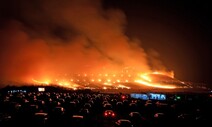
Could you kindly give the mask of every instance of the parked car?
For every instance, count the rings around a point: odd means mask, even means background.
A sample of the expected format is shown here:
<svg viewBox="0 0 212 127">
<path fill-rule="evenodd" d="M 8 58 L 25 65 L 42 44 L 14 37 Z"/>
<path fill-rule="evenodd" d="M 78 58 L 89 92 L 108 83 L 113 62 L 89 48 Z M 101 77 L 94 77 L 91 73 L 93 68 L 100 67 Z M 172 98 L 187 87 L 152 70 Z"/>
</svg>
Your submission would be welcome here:
<svg viewBox="0 0 212 127">
<path fill-rule="evenodd" d="M 133 126 L 130 120 L 124 119 L 120 119 L 116 121 L 115 124 L 116 127 L 133 127 Z"/>
</svg>

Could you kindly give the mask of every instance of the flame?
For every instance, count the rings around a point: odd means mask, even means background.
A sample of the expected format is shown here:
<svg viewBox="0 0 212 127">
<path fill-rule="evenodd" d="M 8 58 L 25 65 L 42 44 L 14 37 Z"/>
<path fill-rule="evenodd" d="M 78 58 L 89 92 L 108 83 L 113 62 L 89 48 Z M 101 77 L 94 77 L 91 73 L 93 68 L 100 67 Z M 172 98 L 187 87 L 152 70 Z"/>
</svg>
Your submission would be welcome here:
<svg viewBox="0 0 212 127">
<path fill-rule="evenodd" d="M 150 82 L 152 81 L 150 77 L 149 77 L 145 74 L 140 76 L 142 77 L 140 78 L 142 78 Z"/>
<path fill-rule="evenodd" d="M 48 80 L 44 81 L 40 81 L 33 79 L 31 80 L 36 83 L 41 84 L 49 85 L 50 83 L 50 81 Z"/>
<path fill-rule="evenodd" d="M 149 75 L 149 74 L 153 74 L 164 75 L 169 77 L 174 78 L 174 75 L 172 71 L 171 73 L 165 72 L 154 72 L 150 73 L 145 73 L 140 75 L 141 79 L 135 80 L 135 82 L 143 85 L 153 87 L 167 89 L 174 89 L 177 87 L 173 85 L 169 85 L 157 83 L 152 82 L 152 80 L 150 76 Z"/>
<path fill-rule="evenodd" d="M 124 88 L 129 89 L 131 88 L 124 85 L 118 85 L 118 88 L 122 88 L 123 89 Z"/>
<path fill-rule="evenodd" d="M 79 85 L 65 81 L 58 81 L 58 79 L 54 80 L 58 83 L 54 83 L 49 80 L 44 81 L 40 81 L 33 79 L 32 80 L 33 82 L 37 84 L 44 85 L 42 84 L 48 85 L 52 84 L 56 84 L 56 85 L 68 88 L 72 88 L 72 89 L 76 90 Z"/>
<path fill-rule="evenodd" d="M 154 71 L 156 72 L 152 72 L 152 74 L 157 74 L 169 76 L 169 77 L 174 78 L 174 72 L 173 71 L 169 72 L 164 72 Z"/>
<path fill-rule="evenodd" d="M 164 85 L 156 83 L 152 83 L 141 80 L 135 80 L 135 82 L 146 86 L 154 87 L 158 88 L 171 89 L 175 89 L 176 87 L 177 86 L 170 85 L 166 85 L 162 84 Z"/>
<path fill-rule="evenodd" d="M 157 71 L 150 73 L 151 72 L 145 73 L 127 73 L 126 75 L 122 73 L 104 73 L 88 74 L 90 73 L 75 74 L 75 76 L 72 75 L 64 77 L 60 77 L 63 79 L 61 79 L 58 77 L 55 78 L 51 80 L 45 80 L 41 81 L 35 80 L 33 77 L 32 81 L 37 84 L 44 84 L 48 85 L 53 84 L 64 87 L 69 88 L 76 90 L 80 86 L 84 88 L 86 87 L 90 87 L 89 84 L 99 84 L 96 86 L 98 86 L 103 89 L 107 89 L 109 88 L 105 86 L 111 86 L 111 88 L 121 88 L 132 89 L 129 83 L 138 83 L 142 87 L 141 85 L 158 88 L 169 89 L 173 89 L 177 88 L 175 85 L 163 83 L 160 83 L 156 81 L 155 82 L 153 77 L 151 77 L 151 74 L 158 75 L 162 75 L 167 76 L 171 78 L 175 77 L 174 76 L 173 72 L 162 72 Z M 123 84 L 127 84 L 128 85 L 123 85 Z"/>
<path fill-rule="evenodd" d="M 106 90 L 107 88 L 108 87 L 104 87 L 102 88 Z"/>
<path fill-rule="evenodd" d="M 108 86 L 112 86 L 112 84 L 110 83 L 103 83 L 103 84 Z"/>
</svg>

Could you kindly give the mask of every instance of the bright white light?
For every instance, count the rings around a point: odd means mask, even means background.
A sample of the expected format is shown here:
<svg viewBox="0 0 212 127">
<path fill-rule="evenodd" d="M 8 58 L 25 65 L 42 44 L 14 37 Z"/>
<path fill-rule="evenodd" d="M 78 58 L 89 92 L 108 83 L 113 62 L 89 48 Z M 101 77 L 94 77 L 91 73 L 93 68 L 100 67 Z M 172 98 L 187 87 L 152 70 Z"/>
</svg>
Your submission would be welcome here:
<svg viewBox="0 0 212 127">
<path fill-rule="evenodd" d="M 45 88 L 41 87 L 39 87 L 38 90 L 40 92 L 44 92 L 45 90 Z"/>
</svg>

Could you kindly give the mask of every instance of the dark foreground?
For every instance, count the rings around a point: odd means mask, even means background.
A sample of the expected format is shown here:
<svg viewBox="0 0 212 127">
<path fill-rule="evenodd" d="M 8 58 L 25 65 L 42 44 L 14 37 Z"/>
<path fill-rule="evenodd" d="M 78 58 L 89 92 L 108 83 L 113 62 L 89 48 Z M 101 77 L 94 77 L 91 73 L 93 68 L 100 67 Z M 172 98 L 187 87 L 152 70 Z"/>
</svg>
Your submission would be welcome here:
<svg viewBox="0 0 212 127">
<path fill-rule="evenodd" d="M 163 126 L 180 127 L 205 126 L 211 123 L 212 117 L 212 95 L 209 93 L 162 93 L 166 95 L 166 100 L 150 99 L 145 100 L 141 98 L 139 99 L 132 97 L 130 93 L 104 93 L 88 91 L 75 91 L 37 92 L 17 91 L 12 93 L 7 91 L 8 92 L 1 92 L 0 97 L 0 127 L 12 127 L 16 126 L 21 127 L 21 126 L 34 127 L 51 127 L 55 126 L 64 127 L 117 127 L 150 127 Z"/>
</svg>

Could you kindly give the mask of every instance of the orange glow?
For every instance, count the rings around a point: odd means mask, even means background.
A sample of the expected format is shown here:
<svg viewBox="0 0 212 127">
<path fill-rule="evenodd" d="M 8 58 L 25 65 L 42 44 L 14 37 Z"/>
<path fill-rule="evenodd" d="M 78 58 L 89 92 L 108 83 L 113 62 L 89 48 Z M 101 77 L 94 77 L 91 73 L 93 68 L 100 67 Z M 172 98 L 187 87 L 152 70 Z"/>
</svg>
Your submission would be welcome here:
<svg viewBox="0 0 212 127">
<path fill-rule="evenodd" d="M 112 84 L 110 83 L 103 83 L 103 84 L 108 86 L 112 86 Z"/>
<path fill-rule="evenodd" d="M 176 87 L 177 86 L 169 85 L 164 85 L 156 83 L 152 83 L 141 80 L 135 80 L 135 82 L 146 86 L 154 87 L 158 88 L 171 89 L 175 89 Z"/>
<path fill-rule="evenodd" d="M 163 84 L 155 82 L 152 81 L 152 76 L 151 78 L 150 74 L 161 75 L 167 76 L 173 78 L 174 78 L 174 75 L 172 71 L 171 73 L 165 72 L 159 72 L 157 71 L 155 72 L 142 74 L 140 75 L 141 79 L 137 80 L 135 80 L 135 82 L 146 86 L 159 88 L 170 89 L 174 89 L 177 87 L 173 85 L 167 85 L 163 83 Z"/>
<path fill-rule="evenodd" d="M 54 84 L 64 87 L 68 88 L 72 88 L 72 89 L 76 90 L 79 85 L 68 82 L 63 80 L 64 81 L 59 81 L 58 79 L 54 80 L 57 82 L 53 83 L 55 82 L 51 82 L 48 80 L 44 81 L 40 81 L 33 79 L 32 80 L 33 82 L 40 85 L 44 84 L 47 85 Z"/>
<path fill-rule="evenodd" d="M 140 45 L 140 41 L 127 36 L 125 29 L 123 29 L 127 23 L 124 12 L 118 9 L 113 9 L 111 11 L 102 7 L 102 3 L 88 2 L 69 2 L 71 1 L 62 2 L 61 5 L 56 7 L 57 3 L 56 0 L 49 2 L 37 2 L 39 8 L 45 6 L 44 14 L 48 15 L 44 17 L 37 13 L 36 9 L 29 9 L 35 5 L 29 4 L 27 8 L 34 14 L 36 18 L 33 17 L 29 14 L 22 13 L 19 15 L 25 19 L 21 20 L 8 20 L 0 30 L 1 42 L 0 58 L 1 62 L 0 71 L 0 81 L 3 82 L 27 84 L 48 85 L 56 85 L 75 89 L 74 83 L 83 88 L 88 87 L 92 87 L 102 88 L 105 82 L 112 83 L 113 86 L 107 88 L 117 88 L 117 84 L 124 84 L 126 88 L 134 86 L 133 81 L 137 79 L 148 82 L 152 81 L 148 75 L 143 77 L 140 75 L 151 71 L 151 66 L 158 63 L 150 63 L 149 57 L 145 49 Z M 162 73 L 157 71 L 152 74 L 162 74 L 169 75 L 165 72 Z M 32 23 L 26 21 L 32 21 L 35 19 L 37 23 Z M 33 25 L 30 28 L 27 24 Z M 169 77 L 174 77 L 171 73 Z M 156 67 L 160 69 L 165 67 Z M 43 25 L 39 25 L 35 24 L 40 23 Z M 48 21 L 52 21 L 49 25 Z M 51 27 L 53 23 L 55 26 Z"/>
<path fill-rule="evenodd" d="M 100 82 L 103 80 L 99 79 L 97 80 Z"/>
<path fill-rule="evenodd" d="M 124 85 L 118 85 L 118 88 L 122 88 L 123 89 L 124 88 L 129 89 L 131 88 Z"/>
<path fill-rule="evenodd" d="M 108 87 L 104 87 L 102 88 L 106 90 L 107 88 Z"/>
<path fill-rule="evenodd" d="M 33 79 L 31 80 L 34 82 L 40 84 L 44 84 L 49 85 L 50 83 L 50 81 L 49 80 L 45 81 L 41 81 L 43 82 Z"/>
<path fill-rule="evenodd" d="M 79 85 L 67 82 L 60 82 L 57 84 L 63 87 L 70 88 L 74 90 L 76 90 Z"/>
<path fill-rule="evenodd" d="M 132 88 L 130 83 L 136 83 L 140 84 L 139 87 L 145 86 L 158 88 L 169 89 L 173 89 L 177 88 L 176 86 L 171 83 L 164 83 L 162 82 L 168 80 L 166 81 L 172 80 L 174 81 L 173 75 L 172 73 L 164 72 L 160 72 L 156 71 L 158 72 L 146 73 L 134 73 L 136 72 L 129 74 L 130 73 L 125 74 L 121 73 L 103 73 L 105 74 L 100 73 L 92 74 L 86 73 L 71 75 L 68 77 L 61 77 L 61 80 L 58 76 L 54 79 L 48 78 L 52 80 L 44 80 L 38 81 L 33 78 L 32 81 L 37 84 L 46 84 L 44 85 L 55 84 L 64 87 L 71 88 L 75 90 L 79 87 L 83 88 L 88 87 L 92 87 L 93 89 L 93 87 L 88 85 L 93 84 L 98 84 L 97 86 L 103 89 L 113 88 L 117 89 L 121 88 L 121 89 L 125 88 L 126 89 L 134 89 Z M 104 87 L 107 86 L 109 87 Z"/>
<path fill-rule="evenodd" d="M 141 79 L 142 78 L 150 82 L 151 82 L 151 78 L 144 74 L 145 75 L 141 75 Z"/>
<path fill-rule="evenodd" d="M 174 72 L 173 71 L 169 72 L 162 72 L 154 71 L 156 72 L 152 72 L 152 74 L 159 74 L 168 76 L 172 78 L 174 78 Z"/>
</svg>

